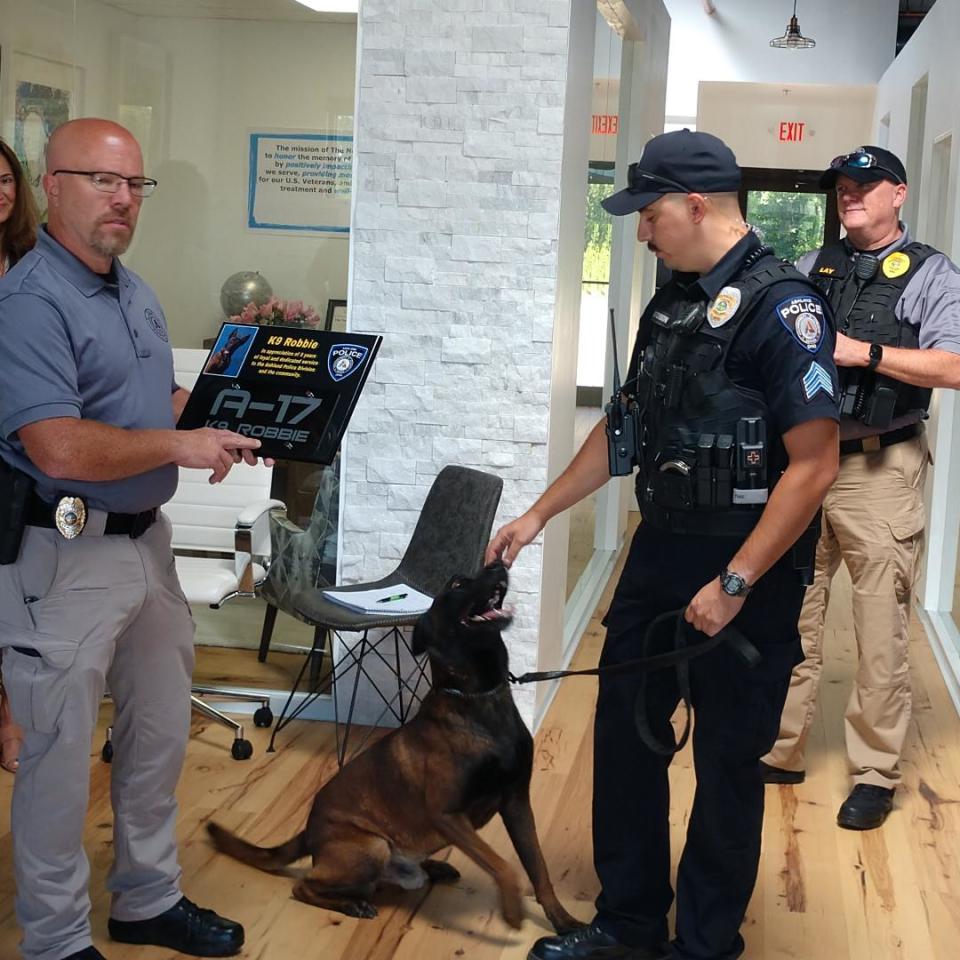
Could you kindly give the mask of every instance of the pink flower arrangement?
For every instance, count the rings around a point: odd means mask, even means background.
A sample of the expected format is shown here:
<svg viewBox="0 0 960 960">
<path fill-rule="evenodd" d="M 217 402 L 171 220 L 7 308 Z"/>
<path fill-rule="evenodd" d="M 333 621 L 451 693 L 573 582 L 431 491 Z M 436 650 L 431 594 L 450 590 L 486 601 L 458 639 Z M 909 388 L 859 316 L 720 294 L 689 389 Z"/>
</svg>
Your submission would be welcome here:
<svg viewBox="0 0 960 960">
<path fill-rule="evenodd" d="M 229 318 L 231 322 L 245 324 L 271 324 L 301 327 L 318 328 L 323 322 L 313 307 L 304 305 L 300 300 L 287 301 L 272 295 L 266 302 L 260 305 L 251 302 L 246 305 L 240 313 Z"/>
</svg>

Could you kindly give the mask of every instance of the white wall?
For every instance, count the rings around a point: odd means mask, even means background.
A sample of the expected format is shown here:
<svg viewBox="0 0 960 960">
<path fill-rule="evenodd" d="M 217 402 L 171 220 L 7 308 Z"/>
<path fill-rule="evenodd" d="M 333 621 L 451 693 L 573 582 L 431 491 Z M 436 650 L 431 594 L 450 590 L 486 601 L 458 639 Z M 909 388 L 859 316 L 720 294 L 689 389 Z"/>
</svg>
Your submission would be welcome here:
<svg viewBox="0 0 960 960">
<path fill-rule="evenodd" d="M 672 21 L 666 116 L 693 117 L 697 112 L 697 83 L 702 80 L 777 83 L 875 84 L 894 57 L 898 0 L 800 0 L 797 13 L 802 33 L 817 40 L 816 48 L 796 51 L 769 48 L 769 39 L 783 34 L 793 8 L 790 0 L 715 0 L 716 14 L 706 15 L 702 0 L 665 0 Z"/>
<path fill-rule="evenodd" d="M 721 136 L 733 150 L 742 166 L 800 170 L 825 168 L 832 158 L 860 144 L 873 142 L 875 86 L 838 86 L 822 84 L 772 84 L 713 82 L 701 82 L 696 128 Z"/>
</svg>

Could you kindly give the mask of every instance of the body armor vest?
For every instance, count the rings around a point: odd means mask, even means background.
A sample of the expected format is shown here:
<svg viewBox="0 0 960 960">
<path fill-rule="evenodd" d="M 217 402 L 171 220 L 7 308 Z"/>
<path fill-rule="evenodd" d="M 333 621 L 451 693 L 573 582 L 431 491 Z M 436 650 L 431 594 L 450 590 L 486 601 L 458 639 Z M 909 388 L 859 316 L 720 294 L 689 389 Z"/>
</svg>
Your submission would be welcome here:
<svg viewBox="0 0 960 960">
<path fill-rule="evenodd" d="M 842 243 L 832 244 L 821 249 L 810 273 L 810 278 L 825 294 L 833 310 L 839 331 L 858 340 L 889 346 L 917 349 L 919 345 L 917 331 L 909 324 L 900 322 L 896 314 L 896 307 L 908 284 L 922 263 L 938 251 L 920 242 L 912 242 L 881 260 L 871 278 L 858 277 L 855 261 Z M 915 410 L 927 410 L 932 390 L 913 386 L 859 367 L 842 367 L 838 369 L 842 413 L 883 431 L 894 418 Z"/>
<path fill-rule="evenodd" d="M 725 287 L 711 305 L 704 299 L 685 300 L 677 285 L 668 285 L 653 298 L 642 319 L 636 352 L 640 360 L 636 396 L 642 411 L 638 444 L 637 497 L 644 521 L 675 532 L 745 537 L 755 526 L 771 490 L 786 467 L 787 459 L 781 436 L 774 433 L 764 395 L 736 385 L 726 373 L 726 356 L 739 330 L 748 323 L 769 287 L 786 280 L 816 288 L 793 267 L 770 256 L 769 248 L 759 248 L 748 258 L 746 272 Z M 716 306 L 726 296 L 728 314 L 739 293 L 739 305 L 726 321 Z"/>
</svg>

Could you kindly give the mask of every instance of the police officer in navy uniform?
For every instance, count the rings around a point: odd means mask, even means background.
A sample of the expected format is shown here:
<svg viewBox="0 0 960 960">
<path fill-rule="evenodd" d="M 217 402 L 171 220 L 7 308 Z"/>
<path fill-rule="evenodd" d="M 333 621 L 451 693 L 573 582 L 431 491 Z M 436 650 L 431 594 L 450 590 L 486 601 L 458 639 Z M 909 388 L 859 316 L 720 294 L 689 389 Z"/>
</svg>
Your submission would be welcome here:
<svg viewBox="0 0 960 960">
<path fill-rule="evenodd" d="M 628 186 L 603 202 L 612 215 L 639 214 L 637 236 L 674 274 L 644 310 L 624 393 L 637 401 L 637 491 L 642 517 L 611 605 L 601 666 L 612 666 L 644 654 L 643 639 L 655 617 L 679 608 L 686 622 L 711 637 L 731 624 L 762 656 L 750 666 L 741 647 L 723 642 L 682 670 L 657 671 L 644 684 L 637 674 L 601 675 L 596 717 L 593 820 L 594 860 L 601 887 L 595 919 L 582 930 L 537 941 L 529 955 L 532 960 L 651 960 L 733 960 L 745 947 L 739 931 L 756 878 L 763 813 L 763 785 L 757 761 L 774 741 L 792 667 L 801 659 L 797 623 L 804 590 L 804 568 L 812 564 L 811 526 L 837 469 L 837 383 L 830 312 L 818 290 L 796 270 L 776 259 L 742 220 L 737 197 L 741 174 L 731 150 L 713 135 L 685 130 L 654 137 L 629 171 Z M 526 513 L 497 532 L 487 552 L 510 563 L 551 518 L 601 486 L 610 474 L 604 422 L 596 426 L 568 468 Z M 697 785 L 676 883 L 676 937 L 668 944 L 667 917 L 674 895 L 670 880 L 668 764 L 672 716 L 685 686 L 685 672 L 696 718 L 693 740 Z M 637 723 L 637 693 L 644 692 Z"/>
<path fill-rule="evenodd" d="M 61 125 L 49 139 L 44 184 L 50 217 L 35 246 L 0 282 L 0 478 L 5 492 L 0 507 L 0 644 L 4 644 L 3 677 L 15 718 L 26 731 L 12 801 L 11 831 L 17 891 L 15 903 L 24 960 L 103 960 L 90 931 L 89 865 L 81 844 L 89 796 L 89 747 L 107 679 L 115 705 L 111 801 L 114 812 L 109 933 L 117 942 L 159 945 L 196 956 L 230 956 L 240 951 L 245 937 L 241 925 L 195 905 L 182 892 L 176 840 L 176 788 L 189 730 L 194 626 L 174 568 L 170 523 L 158 509 L 176 491 L 178 466 L 209 468 L 215 483 L 241 458 L 252 460 L 259 441 L 211 428 L 178 432 L 173 426 L 189 394 L 174 383 L 172 355 L 162 309 L 151 289 L 118 260 L 132 239 L 141 205 L 157 183 L 145 176 L 140 148 L 130 133 L 113 122 L 88 118 Z"/>
<path fill-rule="evenodd" d="M 933 387 L 960 388 L 960 269 L 936 249 L 914 240 L 899 215 L 908 192 L 906 171 L 895 153 L 869 144 L 834 159 L 821 178 L 821 187 L 834 190 L 846 238 L 803 256 L 796 265 L 822 289 L 835 313 L 838 327 L 836 353 L 841 385 L 840 474 L 824 501 L 822 536 L 818 547 L 815 579 L 805 598 L 799 627 L 806 660 L 794 671 L 776 746 L 764 760 L 763 771 L 768 783 L 800 783 L 805 777 L 804 749 L 815 710 L 823 657 L 824 620 L 832 578 L 843 558 L 853 582 L 853 610 L 859 662 L 845 717 L 846 746 L 853 787 L 837 814 L 840 827 L 863 830 L 880 827 L 893 807 L 894 792 L 901 779 L 900 758 L 912 712 L 908 656 L 912 597 L 922 560 L 925 518 L 923 494 L 929 455 L 923 426 Z"/>
</svg>

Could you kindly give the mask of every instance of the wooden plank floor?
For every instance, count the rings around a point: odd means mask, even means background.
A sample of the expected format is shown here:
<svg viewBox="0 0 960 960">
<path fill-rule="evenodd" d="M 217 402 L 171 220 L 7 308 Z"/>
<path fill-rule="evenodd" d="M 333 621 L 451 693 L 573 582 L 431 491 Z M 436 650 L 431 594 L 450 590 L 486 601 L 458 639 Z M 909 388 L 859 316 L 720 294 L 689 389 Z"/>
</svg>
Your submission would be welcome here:
<svg viewBox="0 0 960 960">
<path fill-rule="evenodd" d="M 838 830 L 833 819 L 848 788 L 842 745 L 842 714 L 855 661 L 846 586 L 840 579 L 828 623 L 829 666 L 811 746 L 808 781 L 799 787 L 770 787 L 760 877 L 744 929 L 749 960 L 954 960 L 960 929 L 960 724 L 919 625 L 914 624 L 912 645 L 915 707 L 904 763 L 905 784 L 898 794 L 897 809 L 882 830 L 861 834 Z M 299 829 L 316 788 L 333 772 L 331 727 L 314 723 L 296 723 L 286 730 L 278 753 L 264 753 L 269 731 L 249 729 L 257 751 L 251 761 L 239 764 L 228 757 L 228 731 L 196 721 L 180 788 L 180 833 L 185 891 L 193 898 L 245 923 L 248 936 L 243 957 L 259 960 L 455 960 L 523 960 L 532 941 L 547 932 L 543 914 L 530 896 L 523 931 L 510 931 L 498 916 L 494 883 L 456 852 L 449 858 L 464 874 L 459 885 L 379 895 L 380 917 L 372 922 L 347 919 L 291 900 L 289 879 L 261 873 L 214 854 L 204 838 L 203 823 L 213 816 L 258 842 L 280 841 Z M 574 914 L 589 920 L 597 887 L 590 856 L 591 721 L 596 683 L 585 679 L 564 683 L 538 736 L 533 795 L 543 846 L 559 894 Z M 169 960 L 170 951 L 111 944 L 105 932 L 108 902 L 103 883 L 111 855 L 108 767 L 99 762 L 99 734 L 91 750 L 92 786 L 86 840 L 92 863 L 93 919 L 96 942 L 110 960 Z M 19 935 L 13 918 L 8 805 L 12 776 L 0 774 L 0 959 L 14 958 Z M 679 854 L 694 783 L 690 755 L 686 750 L 672 765 L 674 851 Z M 602 637 L 599 621 L 609 597 L 609 590 L 579 648 L 577 666 L 596 661 Z M 497 850 L 509 851 L 502 826 L 494 824 L 485 832 Z"/>
</svg>

